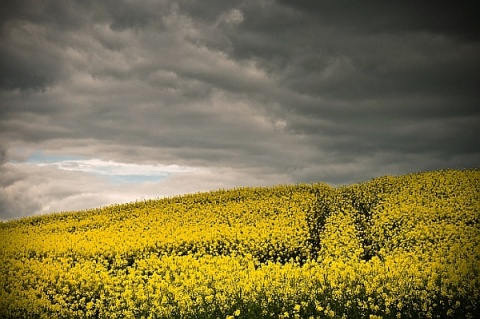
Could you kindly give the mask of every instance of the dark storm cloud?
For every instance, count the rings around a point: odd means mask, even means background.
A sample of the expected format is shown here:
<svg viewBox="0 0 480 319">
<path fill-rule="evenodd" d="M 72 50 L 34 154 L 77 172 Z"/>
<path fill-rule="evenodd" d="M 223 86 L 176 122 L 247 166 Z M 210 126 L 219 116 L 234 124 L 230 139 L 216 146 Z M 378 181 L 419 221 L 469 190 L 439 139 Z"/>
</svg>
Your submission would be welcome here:
<svg viewBox="0 0 480 319">
<path fill-rule="evenodd" d="M 151 196 L 242 185 L 266 185 L 285 182 L 320 181 L 336 184 L 355 182 L 380 175 L 443 168 L 458 168 L 478 166 L 480 159 L 478 142 L 480 114 L 478 87 L 480 80 L 480 43 L 476 26 L 476 11 L 465 4 L 432 3 L 405 1 L 179 1 L 91 1 L 25 0 L 2 2 L 0 9 L 0 154 L 2 218 L 72 207 L 83 207 L 87 200 L 98 205 L 133 197 Z M 21 164 L 37 152 L 109 161 L 124 167 L 126 163 L 138 165 L 181 165 L 189 168 L 188 172 L 166 174 L 167 178 L 158 185 L 138 186 L 135 193 L 128 187 L 116 186 L 106 193 L 108 182 L 80 172 L 65 172 L 57 166 L 41 167 Z M 70 177 L 79 181 L 77 189 L 67 182 Z"/>
<path fill-rule="evenodd" d="M 477 86 L 479 82 L 480 61 L 477 57 L 479 50 L 474 11 L 468 6 L 439 4 L 435 6 L 409 2 L 372 2 L 362 3 L 318 1 L 283 1 L 287 8 L 295 8 L 289 15 L 283 10 L 281 15 L 287 21 L 292 21 L 291 29 L 278 27 L 274 21 L 271 28 L 252 29 L 236 37 L 239 57 L 253 56 L 275 74 L 286 89 L 305 94 L 313 98 L 305 103 L 297 103 L 295 110 L 298 121 L 291 119 L 289 127 L 292 131 L 309 135 L 321 149 L 353 156 L 381 149 L 411 152 L 433 152 L 442 156 L 449 152 L 479 153 L 475 143 L 479 114 Z M 263 20 L 266 26 L 276 19 L 269 15 Z M 287 37 L 291 46 L 281 46 Z M 299 23 L 299 14 L 306 23 Z M 324 141 L 323 136 L 329 136 L 328 141 Z M 278 50 L 267 50 L 273 46 Z"/>
<path fill-rule="evenodd" d="M 299 1 L 287 0 L 278 0 L 279 3 L 295 8 L 311 16 L 315 17 L 324 24 L 348 28 L 352 31 L 379 33 L 385 32 L 396 33 L 420 31 L 458 36 L 462 38 L 478 41 L 478 33 L 479 29 L 477 21 L 478 9 L 472 3 L 464 2 L 438 1 L 379 1 L 365 1 L 359 2 L 342 0 L 338 1 L 312 0 Z"/>
</svg>

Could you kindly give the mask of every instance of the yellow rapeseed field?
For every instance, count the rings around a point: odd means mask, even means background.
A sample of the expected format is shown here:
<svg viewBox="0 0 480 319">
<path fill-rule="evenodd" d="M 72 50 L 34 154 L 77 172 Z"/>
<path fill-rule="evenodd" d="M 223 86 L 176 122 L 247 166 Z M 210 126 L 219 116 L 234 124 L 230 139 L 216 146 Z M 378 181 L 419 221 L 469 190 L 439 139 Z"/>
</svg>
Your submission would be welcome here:
<svg viewBox="0 0 480 319">
<path fill-rule="evenodd" d="M 353 185 L 334 188 L 324 184 L 305 184 L 258 188 L 240 188 L 151 200 L 85 211 L 59 213 L 0 223 L 0 318 L 210 318 L 214 319 L 259 318 L 474 318 L 480 309 L 480 170 L 445 170 L 393 177 L 388 176 Z"/>
</svg>

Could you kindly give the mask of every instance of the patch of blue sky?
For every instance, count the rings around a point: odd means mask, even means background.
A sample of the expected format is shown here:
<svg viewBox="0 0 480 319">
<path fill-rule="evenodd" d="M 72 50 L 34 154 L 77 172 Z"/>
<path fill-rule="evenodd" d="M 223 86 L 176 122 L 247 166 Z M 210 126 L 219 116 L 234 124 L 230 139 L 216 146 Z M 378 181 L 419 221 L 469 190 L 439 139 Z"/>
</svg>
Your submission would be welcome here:
<svg viewBox="0 0 480 319">
<path fill-rule="evenodd" d="M 160 182 L 164 180 L 168 177 L 169 174 L 166 174 L 162 175 L 111 175 L 106 177 L 111 181 L 111 182 L 123 184 L 124 183 L 149 183 L 147 182 L 155 183 Z"/>
<path fill-rule="evenodd" d="M 78 156 L 64 155 L 49 155 L 41 151 L 37 151 L 32 153 L 24 163 L 43 167 L 45 166 L 54 167 L 60 170 L 80 172 L 97 176 L 106 179 L 115 184 L 132 183 L 160 182 L 166 179 L 169 175 L 181 172 L 191 172 L 196 170 L 195 168 L 178 166 L 178 165 L 143 164 L 123 163 L 92 158 L 86 158 Z"/>
<path fill-rule="evenodd" d="M 33 164 L 47 164 L 76 160 L 81 160 L 84 158 L 79 156 L 63 155 L 48 155 L 40 151 L 36 151 L 27 159 L 26 163 Z"/>
</svg>

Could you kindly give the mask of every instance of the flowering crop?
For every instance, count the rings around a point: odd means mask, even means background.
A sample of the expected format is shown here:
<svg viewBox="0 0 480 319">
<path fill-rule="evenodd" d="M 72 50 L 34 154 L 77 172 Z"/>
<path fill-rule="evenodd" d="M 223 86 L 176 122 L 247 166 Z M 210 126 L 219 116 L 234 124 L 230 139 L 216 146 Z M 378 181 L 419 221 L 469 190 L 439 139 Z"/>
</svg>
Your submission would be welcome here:
<svg viewBox="0 0 480 319">
<path fill-rule="evenodd" d="M 479 311 L 480 287 L 480 170 L 448 170 L 374 179 L 363 183 L 335 188 L 321 184 L 232 189 L 117 205 L 88 211 L 59 213 L 0 223 L 0 318 L 329 318 L 471 318 Z"/>
</svg>

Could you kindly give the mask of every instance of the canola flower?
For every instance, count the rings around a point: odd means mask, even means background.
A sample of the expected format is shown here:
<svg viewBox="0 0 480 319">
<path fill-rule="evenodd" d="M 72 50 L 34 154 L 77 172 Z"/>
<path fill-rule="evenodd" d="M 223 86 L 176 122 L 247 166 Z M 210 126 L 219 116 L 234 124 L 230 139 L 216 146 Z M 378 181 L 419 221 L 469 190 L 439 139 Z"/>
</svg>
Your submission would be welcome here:
<svg viewBox="0 0 480 319">
<path fill-rule="evenodd" d="M 0 318 L 355 318 L 472 318 L 479 311 L 480 289 L 480 172 L 476 170 L 448 170 L 406 175 L 397 177 L 387 176 L 363 183 L 335 188 L 323 184 L 279 186 L 266 188 L 244 188 L 188 195 L 112 206 L 100 209 L 27 218 L 0 224 Z"/>
</svg>

